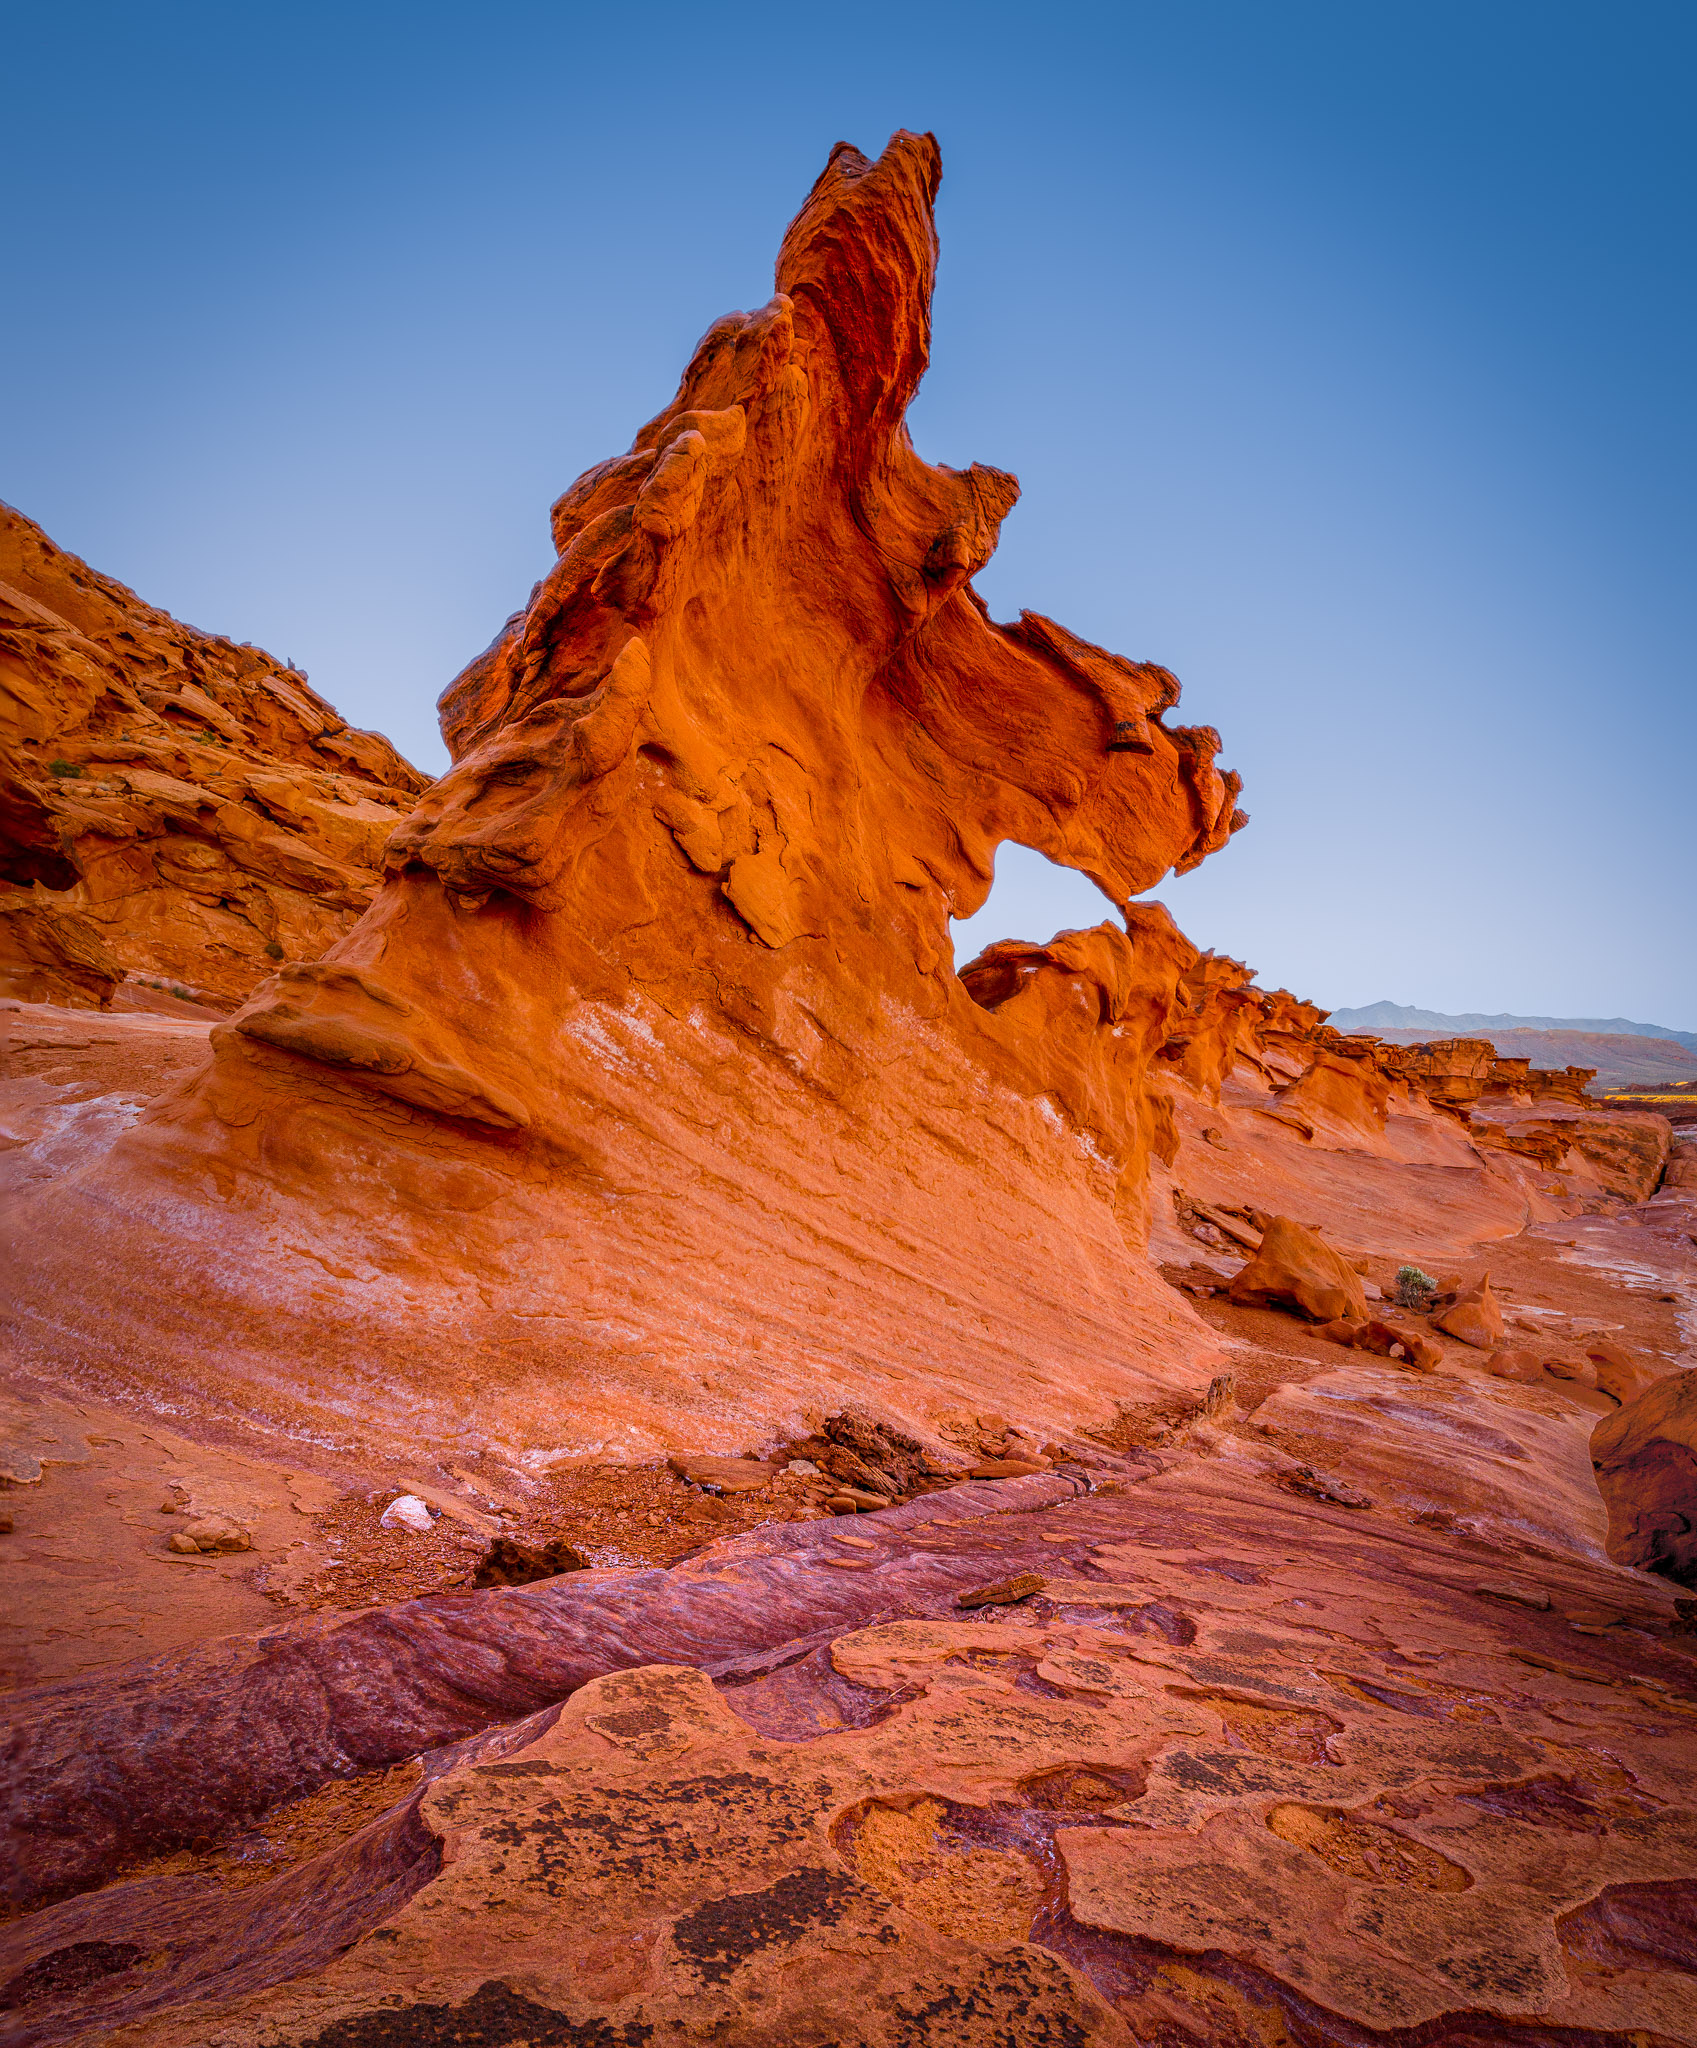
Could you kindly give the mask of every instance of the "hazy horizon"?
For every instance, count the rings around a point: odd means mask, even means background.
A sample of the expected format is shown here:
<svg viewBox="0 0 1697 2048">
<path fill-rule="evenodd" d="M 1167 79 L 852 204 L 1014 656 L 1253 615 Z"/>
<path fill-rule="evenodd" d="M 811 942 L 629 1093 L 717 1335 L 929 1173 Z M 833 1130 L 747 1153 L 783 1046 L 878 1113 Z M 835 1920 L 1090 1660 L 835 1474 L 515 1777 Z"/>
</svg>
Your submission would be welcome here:
<svg viewBox="0 0 1697 2048">
<path fill-rule="evenodd" d="M 922 454 L 1014 469 L 1025 492 L 979 585 L 998 618 L 1028 606 L 1184 680 L 1179 719 L 1218 726 L 1253 822 L 1223 853 L 1155 891 L 1190 936 L 1332 1010 L 1391 1000 L 1440 1011 L 1632 1018 L 1697 1029 L 1689 812 L 1678 785 L 1696 741 L 1690 262 L 1697 147 L 1688 117 L 1697 17 L 1666 7 L 1235 5 L 859 10 L 851 21 L 765 6 L 620 16 L 565 7 L 7 8 L 19 93 L 0 145 L 14 198 L 14 310 L 1 334 L 0 491 L 69 548 L 186 620 L 298 661 L 343 713 L 439 771 L 433 701 L 549 565 L 548 503 L 665 402 L 696 338 L 720 313 L 766 299 L 779 236 L 840 135 L 874 154 L 898 125 L 936 131 L 945 159 L 933 366 L 911 416 Z M 1005 847 L 992 906 L 956 936 L 962 958 L 1004 933 L 1038 939 L 1111 913 L 1087 882 Z"/>
</svg>

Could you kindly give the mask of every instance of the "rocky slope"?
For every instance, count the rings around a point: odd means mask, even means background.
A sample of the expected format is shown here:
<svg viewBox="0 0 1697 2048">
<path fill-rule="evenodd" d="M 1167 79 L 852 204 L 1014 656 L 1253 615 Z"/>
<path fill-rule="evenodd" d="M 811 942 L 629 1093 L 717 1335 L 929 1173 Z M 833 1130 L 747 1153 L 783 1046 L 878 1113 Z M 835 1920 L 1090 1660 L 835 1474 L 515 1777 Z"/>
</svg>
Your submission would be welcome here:
<svg viewBox="0 0 1697 2048">
<path fill-rule="evenodd" d="M 318 2048 L 719 2043 L 1214 2048 L 1697 2048 L 1697 1379 L 1697 1141 L 1475 1038 L 1407 1048 L 1346 1032 L 1129 899 L 1239 823 L 1212 733 L 1165 725 L 1177 684 L 1031 617 L 996 627 L 970 594 L 1012 480 L 920 465 L 899 424 L 926 351 L 935 145 L 900 135 L 876 165 L 839 148 L 784 243 L 774 305 L 710 329 L 671 408 L 556 507 L 559 567 L 443 702 L 457 763 L 394 836 L 374 905 L 326 959 L 268 979 L 234 1019 L 30 1003 L 0 1009 L 0 1217 L 12 1246 L 0 1450 L 9 1603 L 0 1638 L 0 2043 Z M 980 899 L 1004 835 L 1086 868 L 1126 920 L 952 962 L 947 918 Z"/>
<path fill-rule="evenodd" d="M 189 629 L 55 545 L 31 520 L 0 504 L 0 992 L 34 1001 L 105 1006 L 125 978 L 169 986 L 215 1008 L 233 1009 L 281 962 L 314 959 L 353 925 L 372 899 L 387 837 L 427 784 L 380 735 L 350 729 L 299 675 L 257 649 Z"/>
</svg>

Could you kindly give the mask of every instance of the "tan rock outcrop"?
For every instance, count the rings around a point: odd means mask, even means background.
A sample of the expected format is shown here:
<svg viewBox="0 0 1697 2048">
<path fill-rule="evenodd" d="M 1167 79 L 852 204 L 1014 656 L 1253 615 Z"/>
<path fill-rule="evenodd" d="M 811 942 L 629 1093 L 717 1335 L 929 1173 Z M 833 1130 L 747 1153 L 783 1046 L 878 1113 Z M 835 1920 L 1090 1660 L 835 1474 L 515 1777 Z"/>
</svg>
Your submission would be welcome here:
<svg viewBox="0 0 1697 2048">
<path fill-rule="evenodd" d="M 1278 1108 L 1348 1136 L 1352 1134 L 1371 1142 L 1384 1132 L 1391 1085 L 1370 1051 L 1352 1056 L 1324 1048 L 1316 1052 L 1297 1079 L 1277 1092 Z"/>
<path fill-rule="evenodd" d="M 1167 1038 L 1158 1056 L 1211 1101 L 1218 1103 L 1222 1088 L 1241 1059 L 1259 1063 L 1259 1037 L 1266 1004 L 1264 992 L 1250 987 L 1254 971 L 1243 963 L 1210 951 L 1199 956 L 1194 966 L 1181 977 Z"/>
<path fill-rule="evenodd" d="M 57 546 L 24 515 L 0 505 L 0 991 L 26 1000 L 100 1006 L 126 972 L 172 981 L 215 1005 L 233 1009 L 281 960 L 311 960 L 351 928 L 373 897 L 387 837 L 427 783 L 380 735 L 351 730 L 298 674 L 259 650 L 187 628 Z"/>
</svg>

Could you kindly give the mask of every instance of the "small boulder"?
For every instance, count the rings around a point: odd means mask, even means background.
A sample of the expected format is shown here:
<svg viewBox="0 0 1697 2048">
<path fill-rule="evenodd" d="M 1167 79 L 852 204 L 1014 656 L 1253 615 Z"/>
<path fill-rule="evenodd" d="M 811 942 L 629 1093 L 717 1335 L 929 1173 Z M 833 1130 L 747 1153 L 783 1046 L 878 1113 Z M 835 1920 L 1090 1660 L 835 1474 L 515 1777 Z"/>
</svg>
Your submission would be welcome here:
<svg viewBox="0 0 1697 2048">
<path fill-rule="evenodd" d="M 969 1468 L 967 1476 L 972 1479 L 996 1480 L 1033 1475 L 1050 1469 L 1048 1459 L 1013 1458 L 988 1459 Z"/>
<path fill-rule="evenodd" d="M 1366 1302 L 1361 1280 L 1339 1253 L 1314 1232 L 1281 1215 L 1268 1218 L 1259 1248 L 1231 1282 L 1230 1297 L 1237 1305 L 1292 1308 L 1318 1323 L 1329 1323 L 1342 1318 L 1366 1320 Z"/>
<path fill-rule="evenodd" d="M 1543 1369 L 1550 1377 L 1593 1391 L 1597 1384 L 1596 1368 L 1589 1359 L 1565 1354 L 1553 1354 L 1543 1360 Z"/>
<path fill-rule="evenodd" d="M 892 1504 L 888 1498 L 864 1489 L 843 1485 L 825 1501 L 825 1505 L 835 1513 L 856 1512 L 873 1512 L 886 1508 Z"/>
<path fill-rule="evenodd" d="M 1544 1378 L 1544 1365 L 1534 1353 L 1521 1349 L 1505 1348 L 1494 1352 L 1486 1362 L 1485 1370 L 1497 1378 L 1523 1384 L 1540 1384 Z"/>
<path fill-rule="evenodd" d="M 379 1527 L 390 1530 L 403 1529 L 415 1534 L 428 1534 L 434 1526 L 434 1518 L 427 1502 L 417 1495 L 403 1494 L 390 1503 L 380 1518 Z"/>
<path fill-rule="evenodd" d="M 1432 1319 L 1435 1328 L 1477 1349 L 1494 1352 L 1505 1346 L 1506 1330 L 1501 1310 L 1491 1289 L 1488 1271 L 1475 1283 L 1458 1294 L 1453 1304 Z"/>
<path fill-rule="evenodd" d="M 1443 1351 L 1429 1337 L 1409 1326 L 1389 1319 L 1375 1317 L 1354 1327 L 1353 1348 L 1388 1358 L 1428 1374 L 1435 1371 L 1443 1364 Z"/>
<path fill-rule="evenodd" d="M 249 1531 L 228 1517 L 217 1515 L 196 1516 L 169 1538 L 168 1549 L 174 1553 L 184 1555 L 246 1552 L 253 1547 Z"/>
</svg>

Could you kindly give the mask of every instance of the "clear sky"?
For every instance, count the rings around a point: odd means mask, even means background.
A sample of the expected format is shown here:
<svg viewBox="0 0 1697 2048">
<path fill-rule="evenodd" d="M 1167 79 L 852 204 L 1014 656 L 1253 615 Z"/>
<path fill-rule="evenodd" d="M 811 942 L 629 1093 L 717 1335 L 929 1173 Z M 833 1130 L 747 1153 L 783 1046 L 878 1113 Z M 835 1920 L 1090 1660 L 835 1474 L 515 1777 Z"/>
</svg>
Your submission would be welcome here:
<svg viewBox="0 0 1697 2048">
<path fill-rule="evenodd" d="M 0 491 L 67 545 L 185 618 L 297 660 L 344 713 L 439 768 L 432 701 L 545 570 L 550 500 L 656 410 L 710 320 L 767 298 L 779 234 L 839 136 L 874 154 L 896 126 L 935 130 L 945 160 L 934 364 L 911 420 L 923 454 L 1014 469 L 1025 491 L 981 586 L 998 617 L 1028 605 L 1183 678 L 1183 716 L 1220 727 L 1254 821 L 1226 852 L 1159 892 L 1189 933 L 1319 1002 L 1631 1017 L 1697 1029 L 1693 262 L 1697 7 L 1646 0 L 1243 0 L 1243 4 L 738 6 L 457 4 L 3 3 L 8 284 L 0 334 Z M 975 937 L 1039 937 L 1102 914 L 1092 889 L 1009 851 Z"/>
</svg>

